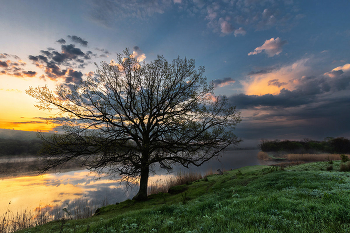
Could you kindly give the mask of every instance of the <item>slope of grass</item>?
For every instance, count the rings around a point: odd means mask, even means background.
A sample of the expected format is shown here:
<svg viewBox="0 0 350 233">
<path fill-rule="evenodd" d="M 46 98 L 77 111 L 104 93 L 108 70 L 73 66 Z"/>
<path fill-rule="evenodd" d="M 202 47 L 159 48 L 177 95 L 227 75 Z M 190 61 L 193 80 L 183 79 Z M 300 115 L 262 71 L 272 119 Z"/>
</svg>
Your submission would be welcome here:
<svg viewBox="0 0 350 233">
<path fill-rule="evenodd" d="M 222 175 L 212 175 L 194 182 L 176 187 L 178 194 L 160 193 L 151 195 L 149 200 L 145 202 L 135 202 L 131 200 L 101 208 L 96 215 L 88 219 L 52 222 L 38 227 L 24 230 L 19 232 L 159 232 L 296 232 L 350 232 L 350 172 L 339 172 L 341 161 L 336 161 L 331 164 L 327 162 L 320 162 L 304 164 L 283 169 L 265 166 L 252 166 L 226 172 Z"/>
</svg>

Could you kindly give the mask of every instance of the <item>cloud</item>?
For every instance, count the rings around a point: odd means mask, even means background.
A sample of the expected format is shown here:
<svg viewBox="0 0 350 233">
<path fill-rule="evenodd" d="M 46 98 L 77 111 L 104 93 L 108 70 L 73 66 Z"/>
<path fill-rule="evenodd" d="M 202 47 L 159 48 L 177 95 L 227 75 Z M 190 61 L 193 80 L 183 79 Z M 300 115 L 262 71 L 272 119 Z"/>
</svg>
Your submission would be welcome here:
<svg viewBox="0 0 350 233">
<path fill-rule="evenodd" d="M 4 58 L 14 58 L 17 60 L 14 60 L 0 61 L 0 71 L 0 75 L 5 75 L 19 77 L 33 77 L 37 74 L 36 73 L 35 71 L 28 71 L 24 69 L 27 63 L 22 60 L 16 55 L 10 55 L 5 53 L 0 55 Z"/>
<path fill-rule="evenodd" d="M 325 75 L 332 78 L 338 77 L 344 73 L 342 70 L 333 70 L 329 72 L 327 72 L 323 75 Z"/>
<path fill-rule="evenodd" d="M 61 46 L 62 50 L 62 54 L 66 54 L 71 58 L 76 58 L 76 56 L 82 56 L 86 55 L 80 50 L 82 49 L 76 48 L 75 49 L 75 45 L 71 44 L 69 45 L 63 45 Z"/>
<path fill-rule="evenodd" d="M 342 66 L 339 66 L 335 68 L 331 71 L 329 72 L 327 72 L 323 75 L 325 75 L 332 78 L 338 77 L 344 73 L 350 73 L 350 64 L 346 64 Z"/>
<path fill-rule="evenodd" d="M 213 80 L 212 82 L 214 86 L 214 88 L 221 87 L 225 87 L 223 86 L 229 85 L 235 83 L 235 80 L 231 79 L 233 78 L 227 77 L 226 78 Z"/>
<path fill-rule="evenodd" d="M 277 68 L 271 67 L 267 67 L 256 71 L 252 71 L 248 73 L 249 76 L 258 75 L 270 73 Z"/>
<path fill-rule="evenodd" d="M 0 67 L 8 67 L 8 65 L 6 61 L 0 61 Z"/>
<path fill-rule="evenodd" d="M 146 0 L 131 0 L 127 1 L 109 0 L 90 0 L 90 3 L 89 18 L 101 25 L 108 27 L 112 27 L 117 26 L 117 22 L 125 21 L 125 23 L 130 22 L 130 19 L 137 20 L 146 20 L 158 14 L 163 14 L 170 11 L 178 11 L 179 14 L 184 14 L 200 18 L 207 22 L 208 28 L 212 29 L 214 33 L 218 33 L 222 35 L 227 35 L 233 32 L 235 36 L 241 35 L 245 35 L 246 31 L 242 27 L 255 30 L 265 30 L 274 27 L 281 30 L 287 30 L 292 27 L 302 18 L 300 12 L 297 12 L 298 3 L 290 4 L 286 4 L 285 1 L 258 0 L 222 0 L 218 1 L 208 0 Z M 238 28 L 234 32 L 234 28 Z"/>
<path fill-rule="evenodd" d="M 68 83 L 80 84 L 82 82 L 82 78 L 83 74 L 82 72 L 76 71 L 72 69 L 69 69 L 66 75 L 66 77 L 65 82 Z"/>
<path fill-rule="evenodd" d="M 234 27 L 227 21 L 221 18 L 220 17 L 219 22 L 221 30 L 221 31 L 224 35 L 232 33 L 234 31 Z"/>
<path fill-rule="evenodd" d="M 80 37 L 74 35 L 72 36 L 68 35 L 68 39 L 69 38 L 74 42 L 78 43 L 84 46 L 87 46 L 88 42 Z"/>
<path fill-rule="evenodd" d="M 302 59 L 290 65 L 284 66 L 278 69 L 274 69 L 269 73 L 253 75 L 253 80 L 259 77 L 263 80 L 260 84 L 260 89 L 265 89 L 269 85 L 277 89 L 276 93 L 254 94 L 243 93 L 233 95 L 228 97 L 230 103 L 236 106 L 242 113 L 244 120 L 236 129 L 237 134 L 244 138 L 297 139 L 310 138 L 321 140 L 328 136 L 332 136 L 336 137 L 341 136 L 350 137 L 350 124 L 348 120 L 350 116 L 350 73 L 347 72 L 349 66 L 345 65 L 334 68 L 328 73 L 341 71 L 331 78 L 327 75 L 322 74 L 314 75 L 315 70 L 310 67 L 311 63 L 310 59 Z M 259 83 L 256 84 L 258 88 Z"/>
<path fill-rule="evenodd" d="M 246 33 L 246 31 L 241 27 L 238 29 L 234 30 L 234 36 L 236 37 L 240 35 L 244 36 Z"/>
<path fill-rule="evenodd" d="M 145 58 L 146 60 L 146 56 L 144 52 L 143 54 L 143 52 L 138 46 L 134 46 L 133 48 L 133 52 L 132 56 L 140 62 L 144 60 Z"/>
<path fill-rule="evenodd" d="M 266 40 L 264 44 L 262 46 L 255 48 L 253 52 L 248 53 L 248 56 L 258 54 L 264 51 L 268 56 L 268 57 L 272 57 L 281 53 L 282 51 L 282 46 L 286 44 L 288 42 L 286 41 L 282 41 L 278 36 L 276 39 L 272 38 L 270 40 Z"/>
<path fill-rule="evenodd" d="M 280 87 L 288 84 L 285 82 L 279 82 L 279 80 L 277 79 L 272 79 L 274 80 L 269 80 L 268 83 L 269 87 L 270 85 Z"/>
<path fill-rule="evenodd" d="M 105 49 L 95 48 L 96 50 L 101 52 L 103 53 L 99 55 L 95 55 L 95 56 L 100 57 L 108 57 L 111 53 L 107 50 Z"/>
<path fill-rule="evenodd" d="M 82 81 L 83 73 L 76 69 L 80 69 L 85 67 L 85 65 L 90 63 L 90 61 L 86 62 L 86 61 L 91 59 L 92 56 L 97 58 L 97 55 L 90 51 L 84 52 L 78 47 L 73 44 L 63 44 L 63 39 L 60 39 L 61 43 L 61 51 L 59 52 L 52 48 L 48 48 L 47 50 L 41 50 L 39 55 L 29 55 L 29 59 L 39 68 L 45 72 L 45 76 L 40 77 L 47 78 L 54 81 L 62 81 L 67 84 L 80 84 Z M 67 36 L 75 42 L 84 46 L 88 44 L 88 42 L 76 36 Z M 28 72 L 23 75 L 29 76 L 35 74 L 32 72 Z"/>
<path fill-rule="evenodd" d="M 38 72 L 32 71 L 24 71 L 21 73 L 25 76 L 30 77 L 34 77 L 37 73 Z"/>
<path fill-rule="evenodd" d="M 126 1 L 110 0 L 91 0 L 90 18 L 94 21 L 104 26 L 109 27 L 113 26 L 115 21 L 116 22 L 123 18 L 135 18 L 139 19 L 144 20 L 156 14 L 162 14 L 173 5 L 173 0 L 150 0 L 146 1 L 140 0 L 130 0 Z"/>
<path fill-rule="evenodd" d="M 250 72 L 245 80 L 241 82 L 244 87 L 245 93 L 249 95 L 277 94 L 281 91 L 282 87 L 290 90 L 294 90 L 298 84 L 303 82 L 303 76 L 306 77 L 310 76 L 313 72 L 310 65 L 313 61 L 309 58 L 306 58 L 295 61 L 294 63 L 277 68 L 272 68 L 270 67 L 256 71 Z M 275 84 L 279 83 L 284 84 L 283 86 L 271 85 L 272 84 L 271 80 L 276 80 Z"/>
<path fill-rule="evenodd" d="M 62 38 L 56 41 L 57 42 L 61 44 L 65 44 L 67 42 Z"/>
</svg>

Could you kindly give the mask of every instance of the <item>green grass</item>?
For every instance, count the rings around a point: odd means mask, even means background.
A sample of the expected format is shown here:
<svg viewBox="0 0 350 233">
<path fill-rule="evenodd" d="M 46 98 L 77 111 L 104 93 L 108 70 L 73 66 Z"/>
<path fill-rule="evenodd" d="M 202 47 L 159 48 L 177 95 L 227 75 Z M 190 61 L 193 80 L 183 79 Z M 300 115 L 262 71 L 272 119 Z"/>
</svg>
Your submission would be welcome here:
<svg viewBox="0 0 350 233">
<path fill-rule="evenodd" d="M 38 227 L 24 230 L 19 232 L 156 232 L 309 232 L 350 232 L 350 172 L 339 172 L 341 161 L 334 161 L 332 165 L 327 162 L 308 163 L 283 169 L 265 166 L 252 166 L 226 172 L 222 175 L 212 175 L 204 179 L 180 186 L 177 190 L 186 190 L 181 193 L 171 195 L 167 193 L 152 194 L 147 202 L 135 202 L 131 200 L 101 208 L 96 215 L 88 219 L 52 222 Z M 327 171 L 327 167 L 333 165 L 333 170 Z"/>
</svg>

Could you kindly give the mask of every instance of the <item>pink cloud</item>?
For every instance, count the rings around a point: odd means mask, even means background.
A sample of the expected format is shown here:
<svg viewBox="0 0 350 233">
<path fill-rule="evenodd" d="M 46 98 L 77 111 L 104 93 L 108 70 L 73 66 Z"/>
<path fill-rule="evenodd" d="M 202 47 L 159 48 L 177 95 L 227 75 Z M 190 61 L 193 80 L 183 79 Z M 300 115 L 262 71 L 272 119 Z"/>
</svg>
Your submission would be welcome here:
<svg viewBox="0 0 350 233">
<path fill-rule="evenodd" d="M 238 29 L 234 30 L 234 34 L 236 38 L 238 35 L 240 35 L 244 36 L 246 33 L 246 31 L 241 27 Z"/>
<path fill-rule="evenodd" d="M 276 39 L 272 38 L 270 40 L 266 40 L 264 44 L 262 46 L 255 48 L 253 52 L 248 53 L 248 56 L 253 55 L 260 54 L 258 53 L 264 52 L 269 56 L 267 57 L 272 57 L 281 53 L 282 51 L 282 46 L 286 44 L 288 42 L 286 41 L 282 41 L 278 36 Z"/>
</svg>

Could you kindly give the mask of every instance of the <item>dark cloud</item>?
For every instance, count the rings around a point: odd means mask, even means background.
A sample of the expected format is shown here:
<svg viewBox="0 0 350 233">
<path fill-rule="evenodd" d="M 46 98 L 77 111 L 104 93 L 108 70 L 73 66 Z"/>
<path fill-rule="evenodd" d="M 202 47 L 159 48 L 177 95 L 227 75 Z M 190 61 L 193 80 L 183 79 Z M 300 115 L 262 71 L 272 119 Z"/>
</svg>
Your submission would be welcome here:
<svg viewBox="0 0 350 233">
<path fill-rule="evenodd" d="M 46 65 L 45 70 L 45 74 L 46 72 L 47 76 L 53 79 L 64 76 L 65 75 L 67 70 L 61 70 L 59 66 L 54 62 L 48 62 Z"/>
<path fill-rule="evenodd" d="M 339 91 L 350 89 L 350 76 L 343 76 L 336 78 L 328 79 L 323 77 L 319 77 L 309 76 L 302 79 L 296 89 L 291 91 L 287 89 L 283 88 L 278 95 L 267 94 L 259 96 L 257 95 L 251 95 L 241 94 L 230 96 L 229 98 L 232 103 L 242 109 L 246 109 L 264 106 L 267 107 L 279 107 L 283 108 L 294 107 L 316 102 L 319 97 L 317 95 L 329 93 L 335 93 Z M 287 83 L 282 83 L 275 79 L 269 81 L 269 85 L 277 85 L 281 86 L 281 84 L 285 85 Z"/>
<path fill-rule="evenodd" d="M 60 53 L 56 51 L 54 51 L 52 52 L 53 56 L 52 58 L 55 62 L 60 63 L 64 62 L 67 59 L 69 59 L 69 55 L 64 53 Z"/>
<path fill-rule="evenodd" d="M 83 58 L 88 60 L 92 58 L 90 57 L 95 55 L 90 51 L 87 51 L 84 56 L 85 57 Z"/>
<path fill-rule="evenodd" d="M 298 106 L 312 102 L 313 97 L 308 97 L 301 95 L 299 91 L 291 91 L 284 89 L 282 89 L 280 94 L 278 95 L 267 94 L 259 96 L 255 95 L 251 95 L 241 94 L 231 96 L 229 99 L 232 104 L 236 106 L 240 109 L 247 109 L 259 107 L 263 106 L 266 107 L 278 107 L 282 108 Z"/>
<path fill-rule="evenodd" d="M 348 120 L 350 116 L 350 104 L 349 97 L 340 97 L 338 98 L 333 98 L 320 102 L 317 104 L 310 104 L 296 108 L 277 108 L 248 119 L 244 120 L 236 128 L 235 133 L 246 139 L 294 139 L 299 140 L 305 138 L 309 138 L 317 140 L 322 140 L 327 137 L 331 136 L 332 137 L 350 137 L 350 123 Z"/>
<path fill-rule="evenodd" d="M 298 139 L 309 138 L 317 140 L 321 140 L 328 136 L 337 137 L 341 136 L 346 137 L 350 137 L 350 98 L 350 76 L 343 73 L 333 78 L 322 76 L 310 76 L 301 78 L 294 90 L 288 90 L 284 88 L 276 95 L 267 94 L 262 96 L 241 94 L 230 96 L 229 100 L 231 104 L 236 105 L 238 109 L 247 113 L 242 122 L 236 128 L 235 134 L 247 139 Z M 275 85 L 279 80 L 271 80 Z"/>
<path fill-rule="evenodd" d="M 82 56 L 86 55 L 78 48 L 75 48 L 75 45 L 71 44 L 69 45 L 63 45 L 61 46 L 63 53 L 67 54 L 71 57 L 75 58 L 77 56 Z"/>
<path fill-rule="evenodd" d="M 3 61 L 0 61 L 0 67 L 8 67 L 8 66 L 7 62 Z"/>
<path fill-rule="evenodd" d="M 66 83 L 70 83 L 79 84 L 82 82 L 82 76 L 83 76 L 82 72 L 72 70 L 71 68 L 69 71 L 68 69 L 68 76 L 67 74 L 65 81 L 66 79 Z"/>
<path fill-rule="evenodd" d="M 66 43 L 64 39 L 61 39 L 56 42 L 61 43 L 61 52 L 54 50 L 56 49 L 49 48 L 46 50 L 40 50 L 41 55 L 30 55 L 29 58 L 36 66 L 44 70 L 46 77 L 50 78 L 51 80 L 55 80 L 60 78 L 63 79 L 69 83 L 74 83 L 76 84 L 81 83 L 83 74 L 79 71 L 73 70 L 79 68 L 84 68 L 88 63 L 85 62 L 85 60 L 89 60 L 93 54 L 91 51 L 84 52 L 73 44 L 63 44 Z M 80 44 L 86 45 L 85 40 L 83 40 L 79 37 L 75 36 L 67 36 L 74 41 Z"/>
<path fill-rule="evenodd" d="M 40 50 L 41 53 L 48 57 L 51 57 L 52 55 L 50 51 Z"/>
<path fill-rule="evenodd" d="M 269 87 L 270 85 L 280 87 L 288 84 L 285 82 L 279 82 L 279 80 L 277 79 L 272 79 L 274 80 L 269 80 L 268 83 Z"/>
<path fill-rule="evenodd" d="M 6 62 L 0 61 L 0 68 L 2 68 L 1 72 L 0 70 L 0 75 L 8 75 L 18 77 L 33 77 L 37 74 L 36 73 L 35 71 L 28 71 L 24 70 L 26 63 L 21 60 L 17 55 L 10 55 L 5 53 L 0 55 L 4 56 L 2 57 L 11 58 L 9 59 L 14 58 L 18 61 L 8 60 Z M 39 58 L 35 58 L 33 59 L 37 59 Z"/>
<path fill-rule="evenodd" d="M 256 71 L 252 71 L 247 74 L 251 76 L 254 75 L 258 75 L 270 73 L 276 69 L 277 68 L 272 67 L 268 67 L 268 68 L 261 69 Z"/>
<path fill-rule="evenodd" d="M 97 50 L 103 53 L 99 55 L 95 54 L 91 54 L 94 55 L 96 57 L 108 57 L 111 53 L 107 50 L 98 48 L 94 48 Z"/>
<path fill-rule="evenodd" d="M 38 73 L 34 71 L 24 71 L 22 72 L 24 76 L 31 77 L 33 77 Z"/>
<path fill-rule="evenodd" d="M 231 84 L 235 82 L 235 80 L 234 80 L 230 77 L 225 77 L 227 78 L 213 80 L 212 82 L 214 86 L 214 88 L 221 87 Z"/>
<path fill-rule="evenodd" d="M 61 44 L 65 44 L 67 42 L 62 38 L 56 41 L 57 42 Z"/>
<path fill-rule="evenodd" d="M 48 63 L 46 62 L 48 62 L 48 58 L 45 56 L 41 55 L 35 56 L 29 55 L 29 60 L 36 61 L 40 61 Z"/>
<path fill-rule="evenodd" d="M 87 46 L 88 42 L 80 37 L 74 35 L 72 36 L 68 35 L 68 36 L 72 41 L 80 44 L 84 46 Z"/>
</svg>

